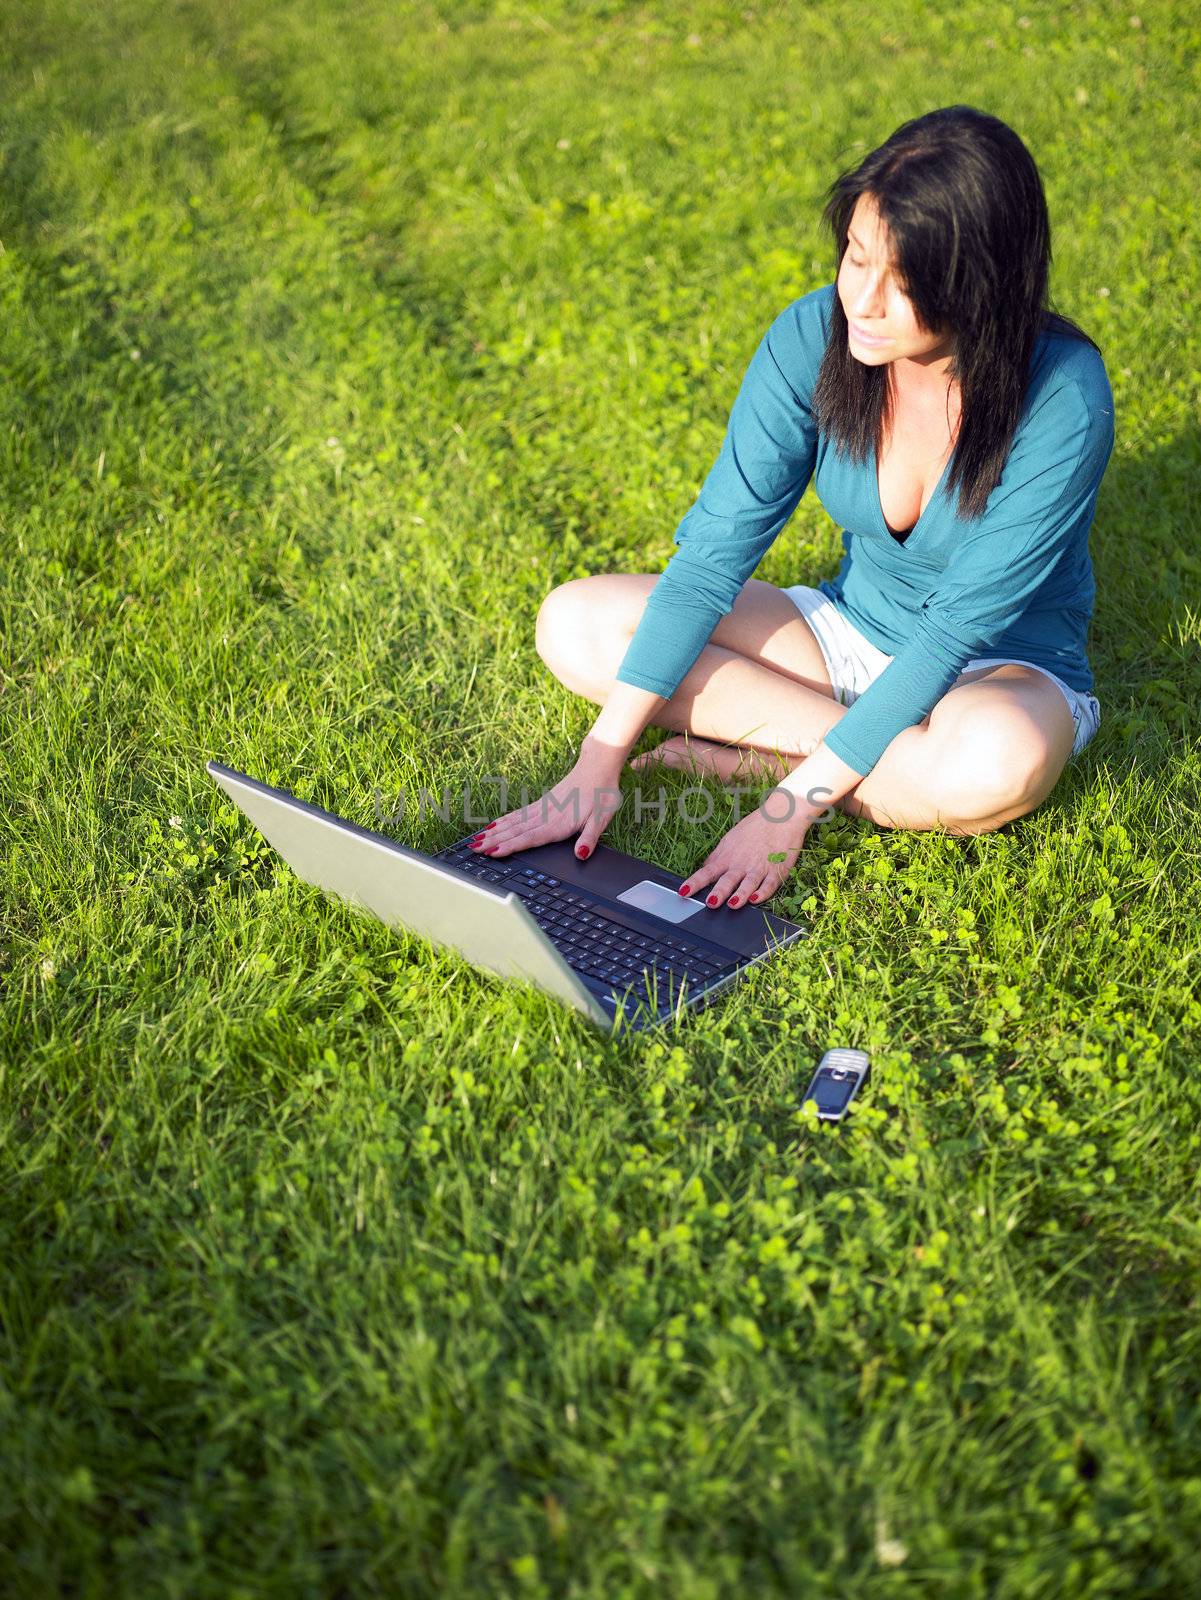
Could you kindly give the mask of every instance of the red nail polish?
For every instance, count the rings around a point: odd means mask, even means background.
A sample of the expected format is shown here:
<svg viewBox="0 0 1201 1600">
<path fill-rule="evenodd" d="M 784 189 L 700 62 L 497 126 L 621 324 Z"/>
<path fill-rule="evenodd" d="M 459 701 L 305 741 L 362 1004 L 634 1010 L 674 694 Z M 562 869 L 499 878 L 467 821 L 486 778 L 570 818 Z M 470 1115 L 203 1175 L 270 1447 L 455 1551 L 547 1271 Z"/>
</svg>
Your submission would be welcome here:
<svg viewBox="0 0 1201 1600">
<path fill-rule="evenodd" d="M 738 897 L 734 896 L 736 897 L 732 897 L 728 903 L 732 907 L 739 904 Z"/>
<path fill-rule="evenodd" d="M 758 898 L 757 893 L 753 893 L 748 897 L 750 901 L 755 902 Z"/>
<path fill-rule="evenodd" d="M 485 825 L 485 832 L 489 829 L 493 828 L 497 825 L 496 821 L 491 821 Z"/>
<path fill-rule="evenodd" d="M 707 904 L 710 906 L 716 906 L 717 902 L 717 895 L 710 895 L 707 900 Z"/>
<path fill-rule="evenodd" d="M 497 854 L 499 847 L 493 845 L 493 847 L 485 849 L 483 853 L 489 856 Z"/>
<path fill-rule="evenodd" d="M 590 853 L 589 847 L 584 846 L 577 849 L 577 856 L 581 859 L 587 859 Z"/>
</svg>

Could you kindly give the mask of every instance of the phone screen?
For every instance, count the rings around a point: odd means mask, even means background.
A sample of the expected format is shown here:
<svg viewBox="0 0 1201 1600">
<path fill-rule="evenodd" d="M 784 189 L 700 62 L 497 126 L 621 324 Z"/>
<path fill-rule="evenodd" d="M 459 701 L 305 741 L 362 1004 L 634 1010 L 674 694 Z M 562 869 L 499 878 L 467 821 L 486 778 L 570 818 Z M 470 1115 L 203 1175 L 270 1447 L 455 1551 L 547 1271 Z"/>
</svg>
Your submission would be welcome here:
<svg viewBox="0 0 1201 1600">
<path fill-rule="evenodd" d="M 845 1109 L 853 1094 L 859 1077 L 855 1072 L 840 1070 L 838 1078 L 830 1068 L 818 1072 L 806 1097 L 816 1101 L 819 1112 L 826 1114 L 838 1113 Z"/>
</svg>

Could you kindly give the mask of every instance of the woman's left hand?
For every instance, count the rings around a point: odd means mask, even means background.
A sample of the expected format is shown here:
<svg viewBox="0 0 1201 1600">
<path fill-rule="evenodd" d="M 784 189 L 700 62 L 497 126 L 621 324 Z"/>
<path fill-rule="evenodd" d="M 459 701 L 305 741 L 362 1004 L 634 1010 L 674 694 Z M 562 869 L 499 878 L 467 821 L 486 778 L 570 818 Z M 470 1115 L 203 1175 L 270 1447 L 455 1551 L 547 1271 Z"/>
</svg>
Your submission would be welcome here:
<svg viewBox="0 0 1201 1600">
<path fill-rule="evenodd" d="M 814 818 L 799 811 L 785 817 L 783 802 L 768 795 L 763 804 L 770 802 L 778 815 L 768 815 L 761 806 L 742 819 L 726 833 L 700 867 L 686 879 L 680 890 L 690 898 L 711 883 L 705 902 L 715 908 L 727 903 L 734 909 L 750 901 L 759 905 L 776 892 L 789 876 Z"/>
</svg>

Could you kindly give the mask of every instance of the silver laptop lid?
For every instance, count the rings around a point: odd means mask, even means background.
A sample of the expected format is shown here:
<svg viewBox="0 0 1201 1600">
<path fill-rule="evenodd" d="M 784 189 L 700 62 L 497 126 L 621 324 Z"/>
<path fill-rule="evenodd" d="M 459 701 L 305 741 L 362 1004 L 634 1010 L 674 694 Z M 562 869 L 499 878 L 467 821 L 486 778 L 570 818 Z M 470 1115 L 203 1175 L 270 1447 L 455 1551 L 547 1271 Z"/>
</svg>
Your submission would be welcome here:
<svg viewBox="0 0 1201 1600">
<path fill-rule="evenodd" d="M 610 1031 L 612 1019 L 548 939 L 517 896 L 475 882 L 391 840 L 211 760 L 205 767 L 302 880 L 325 890 L 351 906 L 368 911 L 388 925 L 403 927 L 436 943 L 456 948 L 467 960 L 501 977 L 528 980 L 586 1015 L 597 1026 Z"/>
</svg>

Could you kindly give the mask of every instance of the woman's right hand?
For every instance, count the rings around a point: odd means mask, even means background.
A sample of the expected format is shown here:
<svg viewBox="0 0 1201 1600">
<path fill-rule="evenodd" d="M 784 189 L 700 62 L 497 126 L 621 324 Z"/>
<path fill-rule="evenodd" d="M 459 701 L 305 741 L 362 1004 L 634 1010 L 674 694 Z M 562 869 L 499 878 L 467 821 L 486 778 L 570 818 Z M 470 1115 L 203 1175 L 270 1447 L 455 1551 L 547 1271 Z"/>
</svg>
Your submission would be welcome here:
<svg viewBox="0 0 1201 1600">
<path fill-rule="evenodd" d="M 583 860 L 592 853 L 597 841 L 622 802 L 619 780 L 624 759 L 615 759 L 615 752 L 590 749 L 586 744 L 573 767 L 557 784 L 527 806 L 507 812 L 488 825 L 472 848 L 499 859 L 523 849 L 559 841 L 579 832 L 574 853 Z"/>
</svg>

